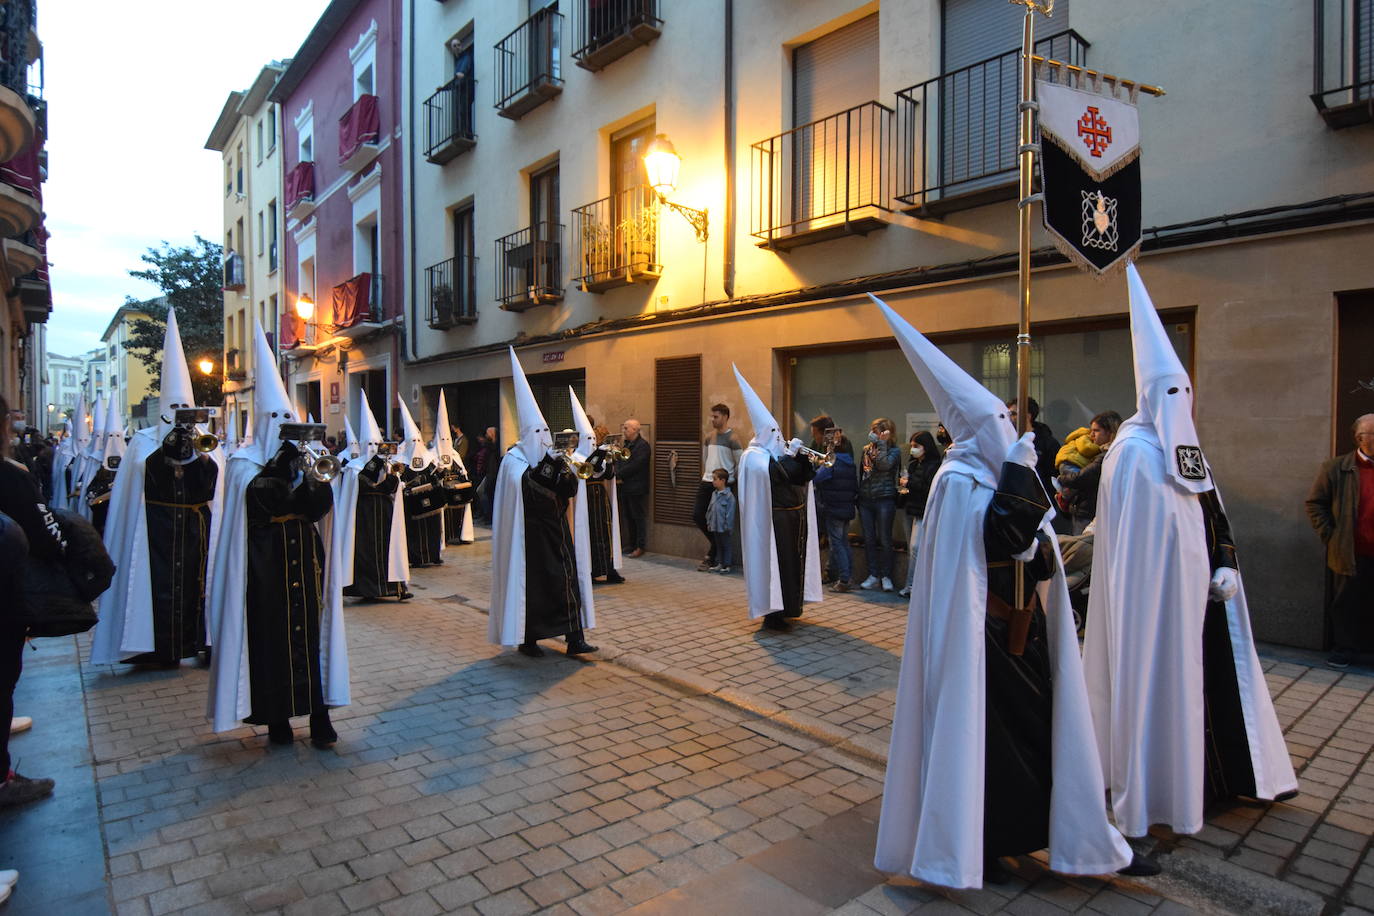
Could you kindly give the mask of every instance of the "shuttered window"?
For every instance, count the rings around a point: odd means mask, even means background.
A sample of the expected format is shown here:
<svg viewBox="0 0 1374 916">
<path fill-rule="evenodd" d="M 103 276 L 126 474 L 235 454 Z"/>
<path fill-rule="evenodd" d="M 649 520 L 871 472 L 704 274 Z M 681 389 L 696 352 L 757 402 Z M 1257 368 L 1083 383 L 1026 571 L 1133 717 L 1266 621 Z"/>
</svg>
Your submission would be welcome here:
<svg viewBox="0 0 1374 916">
<path fill-rule="evenodd" d="M 701 355 L 659 359 L 655 363 L 655 441 L 653 445 L 653 519 L 655 523 L 692 526 L 692 512 L 698 484 L 702 476 L 702 450 Z"/>
<path fill-rule="evenodd" d="M 837 113 L 866 101 L 876 99 L 879 93 L 878 14 L 873 14 L 796 48 L 793 52 L 793 126 L 799 126 Z"/>
</svg>

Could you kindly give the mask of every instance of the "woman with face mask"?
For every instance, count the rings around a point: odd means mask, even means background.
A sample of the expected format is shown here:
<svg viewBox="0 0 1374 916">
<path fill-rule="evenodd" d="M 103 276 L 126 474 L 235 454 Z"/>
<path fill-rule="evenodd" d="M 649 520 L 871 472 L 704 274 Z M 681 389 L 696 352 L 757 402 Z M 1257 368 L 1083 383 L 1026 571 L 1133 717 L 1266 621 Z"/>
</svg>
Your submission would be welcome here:
<svg viewBox="0 0 1374 916">
<path fill-rule="evenodd" d="M 901 449 L 894 441 L 895 427 L 891 419 L 879 417 L 872 422 L 868 437 L 869 441 L 862 451 L 859 487 L 859 510 L 864 538 L 868 575 L 860 587 L 866 589 L 881 587 L 884 591 L 893 592 L 892 571 L 893 542 L 892 531 L 897 501 L 898 480 L 902 470 Z"/>
<path fill-rule="evenodd" d="M 919 537 L 926 504 L 934 477 L 941 464 L 943 452 L 937 445 L 930 432 L 923 430 L 911 435 L 907 467 L 903 477 L 903 484 L 907 492 L 902 501 L 907 520 L 908 568 L 905 585 L 898 593 L 903 597 L 909 597 L 915 566 L 916 547 Z"/>
</svg>

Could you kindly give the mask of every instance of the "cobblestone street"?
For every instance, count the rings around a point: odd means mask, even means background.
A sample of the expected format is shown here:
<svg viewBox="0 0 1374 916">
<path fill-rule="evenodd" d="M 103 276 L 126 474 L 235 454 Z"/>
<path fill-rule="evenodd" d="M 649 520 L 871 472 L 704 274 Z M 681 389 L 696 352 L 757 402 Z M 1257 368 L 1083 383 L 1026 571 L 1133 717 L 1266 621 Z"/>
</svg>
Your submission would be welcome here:
<svg viewBox="0 0 1374 916">
<path fill-rule="evenodd" d="M 488 542 L 450 549 L 442 568 L 416 571 L 416 601 L 348 607 L 353 704 L 335 711 L 340 740 L 333 750 L 316 752 L 305 739 L 303 723 L 293 748 L 269 748 L 263 729 L 212 735 L 204 716 L 207 671 L 79 668 L 94 770 L 88 804 L 74 786 L 77 776 L 41 772 L 50 708 L 14 743 L 32 774 L 60 777 L 54 799 L 5 814 L 7 844 L 25 829 L 27 842 L 41 851 L 43 806 L 67 805 L 66 825 L 100 833 L 106 856 L 47 883 L 20 881 L 10 912 L 237 913 L 1374 912 L 1374 681 L 1367 673 L 1340 673 L 1266 657 L 1271 690 L 1301 779 L 1302 794 L 1284 805 L 1234 805 L 1215 812 L 1198 837 L 1150 837 L 1165 873 L 1158 879 L 1061 879 L 1028 862 L 1012 883 L 974 893 L 945 892 L 883 877 L 870 864 L 906 607 L 894 595 L 828 595 L 788 634 L 758 634 L 743 610 L 743 579 L 695 572 L 695 563 L 665 556 L 626 561 L 627 584 L 597 588 L 599 627 L 590 638 L 603 649 L 590 662 L 551 651 L 542 660 L 486 644 L 486 598 L 490 575 Z M 42 676 L 25 674 L 17 704 L 38 709 L 49 676 L 79 682 L 71 639 L 40 642 Z M 105 867 L 108 902 L 76 879 Z"/>
</svg>

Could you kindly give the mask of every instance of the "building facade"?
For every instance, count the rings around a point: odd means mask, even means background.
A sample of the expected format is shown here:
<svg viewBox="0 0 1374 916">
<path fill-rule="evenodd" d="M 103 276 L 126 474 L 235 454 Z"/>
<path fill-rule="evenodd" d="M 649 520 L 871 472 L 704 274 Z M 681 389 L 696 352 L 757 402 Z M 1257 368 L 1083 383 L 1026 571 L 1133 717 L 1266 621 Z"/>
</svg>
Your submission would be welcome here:
<svg viewBox="0 0 1374 916">
<path fill-rule="evenodd" d="M 282 107 L 284 219 L 280 345 L 288 387 L 298 405 L 342 439 L 346 411 L 356 412 L 359 391 L 366 391 L 382 431 L 398 431 L 394 407 L 399 381 L 403 277 L 402 150 L 400 71 L 402 39 L 401 0 L 333 0 L 269 94 Z"/>
<path fill-rule="evenodd" d="M 82 356 L 66 356 L 54 353 L 47 353 L 47 360 L 49 389 L 48 402 L 53 408 L 48 414 L 47 430 L 51 433 L 57 433 L 61 431 L 66 420 L 72 419 L 75 426 L 75 410 L 81 398 L 84 377 Z"/>
<path fill-rule="evenodd" d="M 552 427 L 568 424 L 566 386 L 609 428 L 637 416 L 655 448 L 650 549 L 691 556 L 706 547 L 690 520 L 708 406 L 720 400 L 737 409 L 735 428 L 749 432 L 730 366 L 736 364 L 794 434 L 823 411 L 861 438 L 875 416 L 895 419 L 901 438 L 937 422 L 932 407 L 864 293 L 879 294 L 997 393 L 1013 395 L 1016 294 L 1015 109 L 1022 8 L 997 0 L 768 0 L 756 3 L 709 0 L 470 0 L 437 4 L 411 0 L 406 9 L 405 119 L 407 244 L 403 391 L 430 410 L 441 385 L 465 429 L 495 425 L 508 445 L 515 435 L 506 347 L 515 345 Z M 1374 129 L 1369 123 L 1368 29 L 1330 12 L 1265 0 L 1238 32 L 1224 6 L 1170 2 L 1132 9 L 1060 0 L 1052 19 L 1037 22 L 1038 52 L 1067 62 L 1166 86 L 1164 98 L 1140 97 L 1145 243 L 1139 266 L 1195 381 L 1197 423 L 1236 528 L 1259 637 L 1309 647 L 1324 643 L 1322 550 L 1306 521 L 1302 500 L 1322 458 L 1349 448 L 1348 421 L 1374 407 L 1366 345 L 1374 333 Z M 1135 412 L 1125 281 L 1084 276 L 1052 249 L 1036 215 L 1032 394 L 1060 437 L 1101 411 Z M 677 150 L 681 169 L 663 199 L 650 187 L 643 157 L 659 134 Z"/>
<path fill-rule="evenodd" d="M 133 321 L 149 320 L 148 314 L 134 305 L 124 305 L 119 307 L 101 336 L 105 356 L 104 371 L 106 379 L 105 393 L 114 400 L 126 424 L 138 429 L 157 424 L 157 416 L 148 416 L 147 399 L 158 390 L 153 383 L 153 374 L 138 356 L 127 349 L 124 344 L 131 340 Z M 101 371 L 99 364 L 92 364 L 92 370 L 96 378 Z"/>
<path fill-rule="evenodd" d="M 204 148 L 222 153 L 224 190 L 224 421 L 239 424 L 231 434 L 240 438 L 251 426 L 254 377 L 252 330 L 256 320 L 273 341 L 277 339 L 282 285 L 282 155 L 280 106 L 267 97 L 289 62 L 275 61 L 263 67 L 248 90 L 230 92 Z"/>
</svg>

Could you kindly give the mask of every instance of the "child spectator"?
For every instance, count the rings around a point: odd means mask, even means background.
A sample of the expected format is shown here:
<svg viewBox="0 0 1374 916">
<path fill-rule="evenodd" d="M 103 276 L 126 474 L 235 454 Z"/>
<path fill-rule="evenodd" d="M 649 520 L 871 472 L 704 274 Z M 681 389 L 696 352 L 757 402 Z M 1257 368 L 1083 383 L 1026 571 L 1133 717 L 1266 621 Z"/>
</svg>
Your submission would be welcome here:
<svg viewBox="0 0 1374 916">
<path fill-rule="evenodd" d="M 716 468 L 712 473 L 712 484 L 714 488 L 706 513 L 707 527 L 715 543 L 714 551 L 717 561 L 717 565 L 710 567 L 710 571 L 725 574 L 732 572 L 733 555 L 732 550 L 732 533 L 735 522 L 736 510 L 736 498 L 728 487 L 729 479 L 729 472 L 723 468 Z"/>
</svg>

